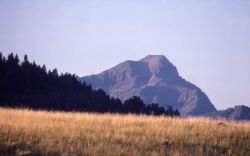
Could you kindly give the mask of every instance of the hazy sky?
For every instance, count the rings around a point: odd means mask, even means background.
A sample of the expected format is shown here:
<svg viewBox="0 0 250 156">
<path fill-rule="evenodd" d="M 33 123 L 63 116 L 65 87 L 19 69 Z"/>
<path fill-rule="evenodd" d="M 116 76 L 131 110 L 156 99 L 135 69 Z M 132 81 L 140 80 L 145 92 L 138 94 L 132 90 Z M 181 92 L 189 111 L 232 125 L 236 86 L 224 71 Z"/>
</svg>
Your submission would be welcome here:
<svg viewBox="0 0 250 156">
<path fill-rule="evenodd" d="M 161 54 L 166 56 L 178 69 L 181 76 L 200 87 L 209 97 L 213 104 L 219 109 L 242 104 L 250 106 L 250 0 L 244 0 L 124 0 L 28 0 L 0 0 L 0 50 L 6 55 L 11 52 L 17 53 L 22 56 L 26 53 L 31 60 L 35 60 L 39 64 L 46 64 L 49 69 L 56 68 L 61 72 L 66 72 L 75 73 L 80 76 L 98 73 L 115 65 L 125 60 L 138 60 L 149 54 Z"/>
</svg>

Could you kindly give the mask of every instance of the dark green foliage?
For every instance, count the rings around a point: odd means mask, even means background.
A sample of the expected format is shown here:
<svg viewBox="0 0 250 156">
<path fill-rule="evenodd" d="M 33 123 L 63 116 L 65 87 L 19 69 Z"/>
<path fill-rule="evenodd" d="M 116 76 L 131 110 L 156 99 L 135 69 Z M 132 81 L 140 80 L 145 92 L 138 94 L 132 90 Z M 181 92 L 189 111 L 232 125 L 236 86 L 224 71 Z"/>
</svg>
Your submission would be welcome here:
<svg viewBox="0 0 250 156">
<path fill-rule="evenodd" d="M 0 52 L 0 106 L 17 107 L 26 107 L 34 109 L 59 110 L 66 111 L 73 111 L 96 112 L 105 113 L 103 112 L 120 113 L 149 114 L 156 115 L 179 115 L 178 110 L 174 110 L 172 108 L 165 109 L 157 104 L 145 105 L 141 98 L 135 96 L 127 100 L 123 103 L 120 99 L 116 99 L 109 96 L 101 89 L 93 90 L 91 86 L 85 83 L 80 83 L 74 75 L 67 73 L 59 75 L 57 69 L 47 71 L 45 64 L 41 67 L 34 62 L 30 63 L 26 54 L 24 57 L 24 61 L 20 63 L 18 56 L 11 53 L 6 59 Z"/>
</svg>

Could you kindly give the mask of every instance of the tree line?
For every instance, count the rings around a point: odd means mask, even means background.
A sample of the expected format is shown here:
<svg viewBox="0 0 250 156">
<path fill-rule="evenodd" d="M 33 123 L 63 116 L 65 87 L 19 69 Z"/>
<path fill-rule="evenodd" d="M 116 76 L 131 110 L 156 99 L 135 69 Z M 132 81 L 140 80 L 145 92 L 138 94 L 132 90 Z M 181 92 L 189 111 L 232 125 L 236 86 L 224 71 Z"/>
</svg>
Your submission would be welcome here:
<svg viewBox="0 0 250 156">
<path fill-rule="evenodd" d="M 21 62 L 17 54 L 10 53 L 7 57 L 3 56 L 0 52 L 0 106 L 9 107 L 22 107 L 34 109 L 56 110 L 63 111 L 93 112 L 104 113 L 106 112 L 128 114 L 126 113 L 138 114 L 161 115 L 176 116 L 180 115 L 178 109 L 175 110 L 170 106 L 166 108 L 160 106 L 156 103 L 146 105 L 140 97 L 135 96 L 122 102 L 119 98 L 113 98 L 106 94 L 104 90 L 100 89 L 92 89 L 91 85 L 84 82 L 82 83 L 78 81 L 76 75 L 68 73 L 62 74 L 59 75 L 57 69 L 51 70 L 47 70 L 45 65 L 42 66 L 38 65 L 34 62 L 30 62 L 27 55 L 25 55 L 23 61 Z"/>
</svg>

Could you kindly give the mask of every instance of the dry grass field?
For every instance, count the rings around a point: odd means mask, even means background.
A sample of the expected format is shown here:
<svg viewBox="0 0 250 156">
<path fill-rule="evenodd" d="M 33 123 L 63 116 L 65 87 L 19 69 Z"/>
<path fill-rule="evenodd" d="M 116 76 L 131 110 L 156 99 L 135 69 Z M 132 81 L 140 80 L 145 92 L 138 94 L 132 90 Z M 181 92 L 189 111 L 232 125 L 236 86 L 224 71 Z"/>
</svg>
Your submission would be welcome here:
<svg viewBox="0 0 250 156">
<path fill-rule="evenodd" d="M 91 156 L 100 155 L 119 155 L 130 156 L 137 155 L 141 156 L 154 155 L 172 155 L 176 156 L 183 155 L 206 155 L 210 156 L 215 155 L 225 155 L 246 156 L 250 155 L 250 123 L 244 122 L 234 122 L 205 119 L 206 118 L 177 118 L 128 115 L 96 114 L 82 113 L 72 113 L 56 112 L 36 111 L 0 108 L 0 155 L 80 155 L 87 155 Z"/>
</svg>

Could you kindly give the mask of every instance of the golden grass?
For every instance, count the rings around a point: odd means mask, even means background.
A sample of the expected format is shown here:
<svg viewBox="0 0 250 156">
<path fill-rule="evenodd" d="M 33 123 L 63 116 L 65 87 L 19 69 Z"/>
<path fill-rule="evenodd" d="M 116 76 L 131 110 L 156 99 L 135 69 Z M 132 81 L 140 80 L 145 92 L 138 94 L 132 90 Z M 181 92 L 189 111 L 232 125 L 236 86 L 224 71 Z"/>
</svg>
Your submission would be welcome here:
<svg viewBox="0 0 250 156">
<path fill-rule="evenodd" d="M 250 155 L 250 123 L 246 122 L 234 122 L 205 119 L 206 118 L 180 118 L 158 117 L 148 116 L 101 114 L 53 112 L 10 109 L 0 108 L 0 155 L 89 155 L 93 156 L 98 155 L 129 155 L 127 156 L 139 155 L 143 156 L 150 155 L 219 155 L 230 155 L 245 156 Z"/>
</svg>

